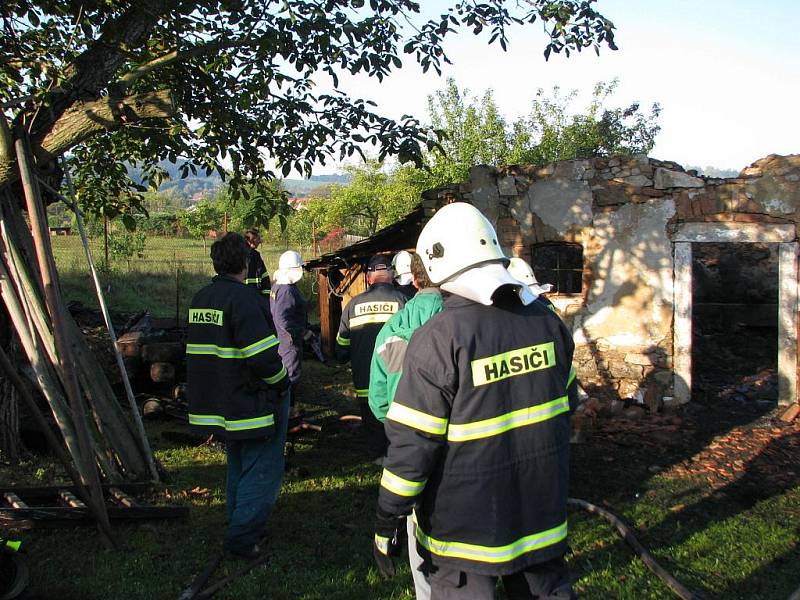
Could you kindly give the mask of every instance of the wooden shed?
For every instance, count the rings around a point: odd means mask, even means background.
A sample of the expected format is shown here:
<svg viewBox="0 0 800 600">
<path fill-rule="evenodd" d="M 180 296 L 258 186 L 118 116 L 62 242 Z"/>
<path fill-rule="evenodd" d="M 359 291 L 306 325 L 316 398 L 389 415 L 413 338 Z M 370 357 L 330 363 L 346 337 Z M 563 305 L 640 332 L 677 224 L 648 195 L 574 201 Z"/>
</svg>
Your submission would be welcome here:
<svg viewBox="0 0 800 600">
<path fill-rule="evenodd" d="M 377 232 L 372 236 L 305 263 L 305 269 L 313 272 L 318 284 L 319 294 L 318 298 L 321 332 L 322 350 L 328 356 L 333 356 L 335 349 L 335 342 L 343 306 L 353 297 L 366 289 L 365 267 L 370 257 L 378 253 L 393 253 L 403 250 L 413 251 L 418 237 L 426 218 L 426 209 L 421 205 L 397 222 Z"/>
</svg>

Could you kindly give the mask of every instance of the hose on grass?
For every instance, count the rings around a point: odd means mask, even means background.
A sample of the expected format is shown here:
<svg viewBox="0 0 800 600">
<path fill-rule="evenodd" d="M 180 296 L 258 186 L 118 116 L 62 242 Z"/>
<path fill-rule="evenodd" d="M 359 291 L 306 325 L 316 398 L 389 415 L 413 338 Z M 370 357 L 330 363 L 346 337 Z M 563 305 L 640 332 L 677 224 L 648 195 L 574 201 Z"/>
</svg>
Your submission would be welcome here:
<svg viewBox="0 0 800 600">
<path fill-rule="evenodd" d="M 568 505 L 579 508 L 591 514 L 601 516 L 616 528 L 626 542 L 634 551 L 649 569 L 658 577 L 682 600 L 700 600 L 701 596 L 687 588 L 665 569 L 664 569 L 638 540 L 634 535 L 632 529 L 614 514 L 596 505 L 581 499 L 567 498 Z"/>
</svg>

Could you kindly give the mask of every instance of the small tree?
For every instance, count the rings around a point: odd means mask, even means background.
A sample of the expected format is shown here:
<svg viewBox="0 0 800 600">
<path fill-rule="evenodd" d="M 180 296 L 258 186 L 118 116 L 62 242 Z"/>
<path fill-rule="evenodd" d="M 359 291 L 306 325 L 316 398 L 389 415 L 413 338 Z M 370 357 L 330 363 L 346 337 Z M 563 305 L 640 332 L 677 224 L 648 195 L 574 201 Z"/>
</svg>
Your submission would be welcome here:
<svg viewBox="0 0 800 600">
<path fill-rule="evenodd" d="M 180 223 L 189 233 L 193 237 L 202 238 L 204 251 L 206 250 L 206 239 L 210 231 L 214 231 L 219 229 L 222 221 L 222 214 L 217 205 L 206 200 L 198 202 L 195 206 L 180 212 L 178 218 Z"/>
<path fill-rule="evenodd" d="M 332 186 L 330 197 L 326 200 L 323 227 L 329 231 L 339 227 L 345 228 L 348 233 L 366 236 L 370 236 L 380 229 L 394 222 L 412 210 L 419 202 L 421 192 L 432 184 L 433 180 L 426 171 L 407 166 L 401 166 L 387 171 L 381 163 L 369 160 L 364 166 L 347 168 L 352 180 L 346 185 Z"/>
<path fill-rule="evenodd" d="M 109 246 L 109 252 L 115 259 L 124 259 L 128 268 L 130 269 L 131 263 L 131 259 L 135 257 L 143 259 L 146 240 L 145 232 L 137 231 L 126 231 L 116 231 L 110 235 L 108 240 Z"/>
</svg>

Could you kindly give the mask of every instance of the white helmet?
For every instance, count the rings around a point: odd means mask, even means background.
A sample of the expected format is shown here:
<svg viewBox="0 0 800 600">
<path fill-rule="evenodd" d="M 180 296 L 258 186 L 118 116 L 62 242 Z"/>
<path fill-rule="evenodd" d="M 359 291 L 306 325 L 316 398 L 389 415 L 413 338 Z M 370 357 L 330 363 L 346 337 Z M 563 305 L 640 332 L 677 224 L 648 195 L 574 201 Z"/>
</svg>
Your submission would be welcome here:
<svg viewBox="0 0 800 600">
<path fill-rule="evenodd" d="M 301 256 L 297 251 L 289 250 L 279 256 L 279 268 L 274 272 L 273 276 L 275 283 L 284 284 L 292 284 L 298 282 L 303 276 L 302 260 Z"/>
<path fill-rule="evenodd" d="M 285 270 L 298 267 L 302 268 L 302 261 L 301 256 L 297 251 L 289 250 L 279 256 L 279 269 Z"/>
<path fill-rule="evenodd" d="M 424 227 L 420 234 L 417 244 L 417 250 L 432 282 L 436 284 L 440 284 L 469 268 L 486 263 L 502 261 L 504 266 L 509 262 L 499 244 L 494 228 L 482 213 L 472 205 L 464 202 L 454 202 L 439 209 Z"/>
<path fill-rule="evenodd" d="M 518 280 L 528 285 L 538 284 L 538 282 L 531 267 L 524 259 L 516 257 L 512 257 L 507 268 L 512 275 Z"/>
<path fill-rule="evenodd" d="M 553 287 L 549 284 L 540 284 L 536 278 L 532 268 L 524 259 L 516 257 L 511 258 L 508 266 L 508 270 L 514 278 L 527 285 L 535 294 L 548 293 Z"/>
<path fill-rule="evenodd" d="M 394 255 L 392 262 L 392 266 L 396 275 L 395 280 L 401 285 L 407 285 L 412 283 L 411 264 L 411 254 L 404 250 L 403 250 Z"/>
</svg>

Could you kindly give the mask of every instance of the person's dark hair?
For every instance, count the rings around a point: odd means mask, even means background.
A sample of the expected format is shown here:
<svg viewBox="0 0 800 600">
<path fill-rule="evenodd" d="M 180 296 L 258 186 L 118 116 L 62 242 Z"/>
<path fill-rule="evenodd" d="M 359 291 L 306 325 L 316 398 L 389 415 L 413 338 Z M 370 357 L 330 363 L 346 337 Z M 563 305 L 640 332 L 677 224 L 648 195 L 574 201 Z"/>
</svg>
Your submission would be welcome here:
<svg viewBox="0 0 800 600">
<path fill-rule="evenodd" d="M 252 228 L 245 231 L 244 237 L 247 242 L 252 242 L 255 238 L 261 239 L 260 232 L 257 228 Z"/>
<path fill-rule="evenodd" d="M 435 287 L 429 278 L 421 258 L 417 253 L 412 253 L 411 258 L 411 274 L 418 289 L 423 289 L 429 287 Z"/>
<path fill-rule="evenodd" d="M 243 271 L 247 265 L 247 259 L 249 252 L 249 248 L 245 240 L 240 234 L 234 232 L 230 232 L 212 244 L 210 254 L 216 273 L 220 275 L 237 274 Z"/>
</svg>

